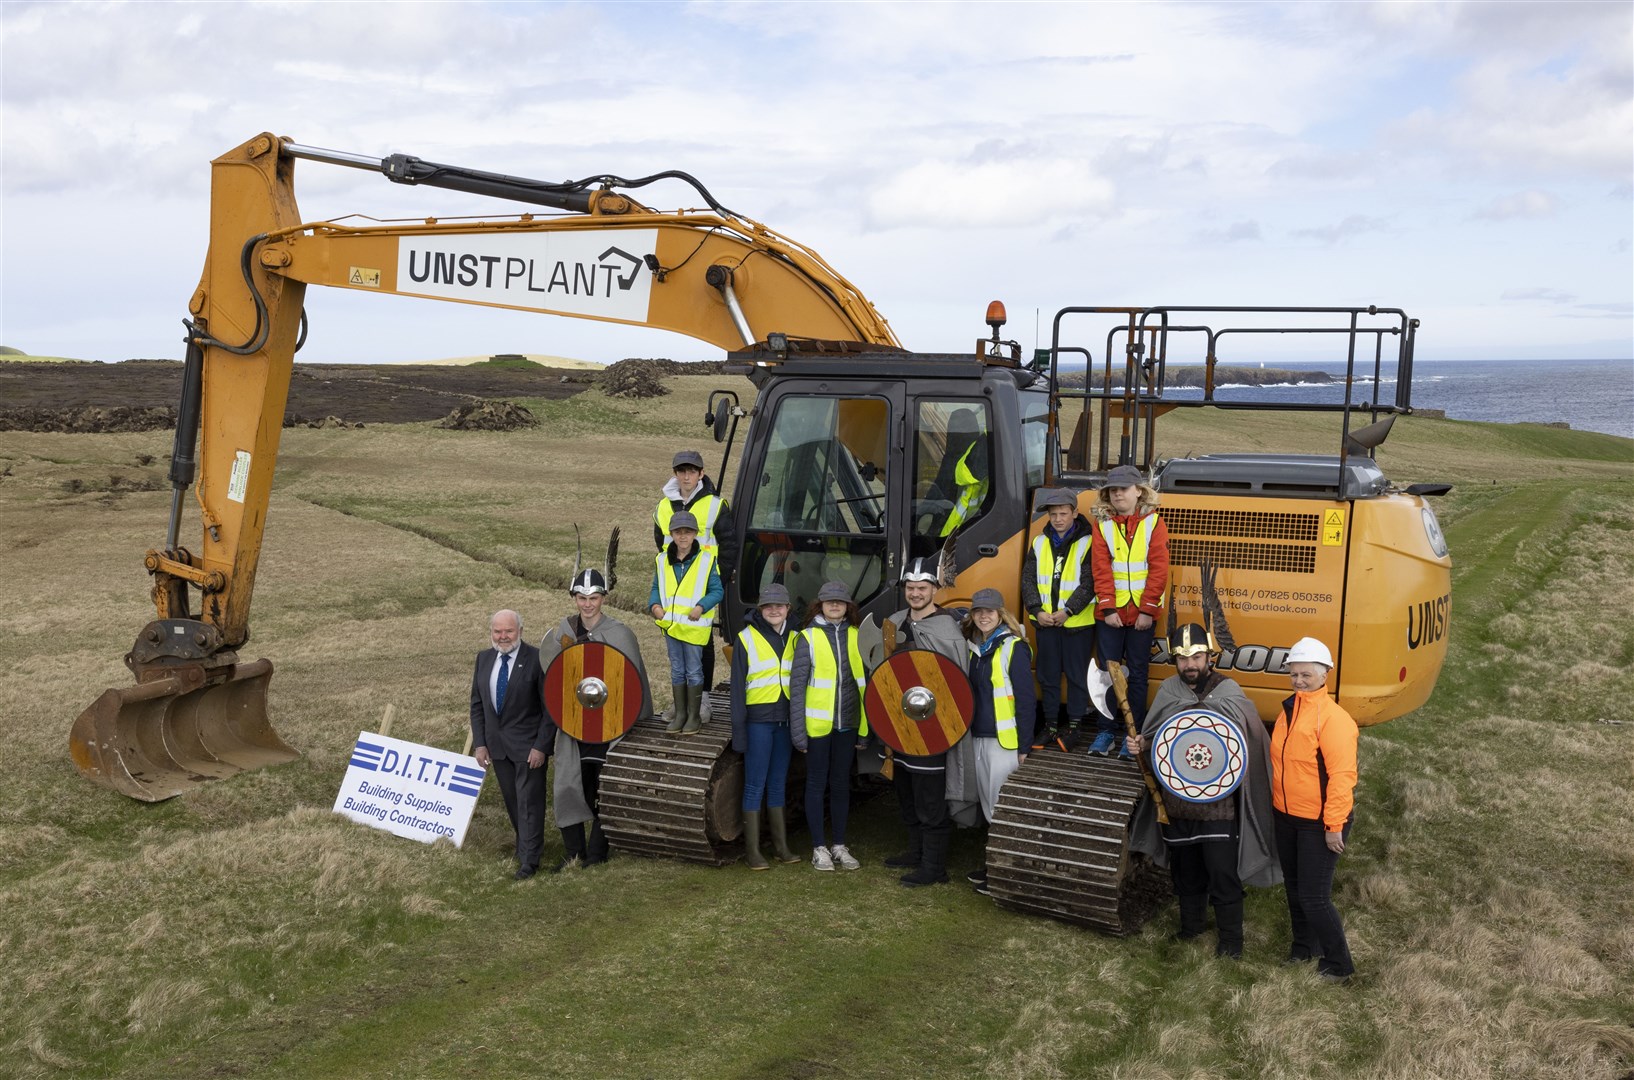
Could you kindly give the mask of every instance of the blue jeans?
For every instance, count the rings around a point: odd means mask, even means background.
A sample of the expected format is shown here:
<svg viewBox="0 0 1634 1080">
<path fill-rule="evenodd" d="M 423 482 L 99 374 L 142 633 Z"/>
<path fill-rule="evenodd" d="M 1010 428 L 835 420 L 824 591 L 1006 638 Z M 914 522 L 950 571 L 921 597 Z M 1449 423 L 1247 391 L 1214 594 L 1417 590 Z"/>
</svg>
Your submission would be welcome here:
<svg viewBox="0 0 1634 1080">
<path fill-rule="evenodd" d="M 671 685 L 681 685 L 704 686 L 703 665 L 704 646 L 682 641 L 672 636 L 665 636 L 671 673 Z"/>
<path fill-rule="evenodd" d="M 746 725 L 747 742 L 742 803 L 744 812 L 755 812 L 761 809 L 763 795 L 767 808 L 782 808 L 785 804 L 787 775 L 792 753 L 788 722 L 773 723 L 749 721 Z"/>
<path fill-rule="evenodd" d="M 1130 627 L 1113 627 L 1099 620 L 1096 624 L 1098 663 L 1104 671 L 1111 662 L 1121 662 L 1127 667 L 1127 692 L 1130 708 L 1138 728 L 1147 709 L 1148 674 L 1152 647 L 1156 630 L 1156 623 L 1144 630 L 1137 630 Z M 1108 690 L 1107 701 L 1113 718 L 1099 716 L 1099 731 L 1117 734 L 1123 731 L 1124 725 L 1115 690 Z"/>
</svg>

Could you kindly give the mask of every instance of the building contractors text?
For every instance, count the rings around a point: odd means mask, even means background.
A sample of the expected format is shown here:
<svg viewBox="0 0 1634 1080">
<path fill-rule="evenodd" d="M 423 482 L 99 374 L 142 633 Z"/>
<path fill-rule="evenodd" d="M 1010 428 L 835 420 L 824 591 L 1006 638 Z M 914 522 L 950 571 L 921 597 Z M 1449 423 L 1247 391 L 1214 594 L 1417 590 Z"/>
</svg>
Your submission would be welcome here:
<svg viewBox="0 0 1634 1080">
<path fill-rule="evenodd" d="M 461 845 L 487 773 L 472 757 L 363 731 L 354 745 L 349 764 L 333 809 L 348 819 L 428 844 L 444 838 Z"/>
</svg>

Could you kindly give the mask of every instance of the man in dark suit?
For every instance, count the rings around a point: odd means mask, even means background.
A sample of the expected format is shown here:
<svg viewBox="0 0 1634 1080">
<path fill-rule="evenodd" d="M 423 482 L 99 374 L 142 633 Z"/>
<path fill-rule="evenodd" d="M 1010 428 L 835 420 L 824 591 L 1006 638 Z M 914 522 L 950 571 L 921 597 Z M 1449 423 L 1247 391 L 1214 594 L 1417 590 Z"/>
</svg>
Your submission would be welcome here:
<svg viewBox="0 0 1634 1080">
<path fill-rule="evenodd" d="M 543 673 L 538 650 L 521 640 L 522 620 L 516 612 L 502 609 L 489 619 L 493 647 L 478 653 L 472 684 L 470 710 L 474 758 L 485 768 L 493 767 L 516 835 L 517 880 L 529 879 L 537 872 L 542 854 L 546 799 L 544 766 L 550 754 L 548 738 L 554 731 L 547 724 L 543 708 Z"/>
</svg>

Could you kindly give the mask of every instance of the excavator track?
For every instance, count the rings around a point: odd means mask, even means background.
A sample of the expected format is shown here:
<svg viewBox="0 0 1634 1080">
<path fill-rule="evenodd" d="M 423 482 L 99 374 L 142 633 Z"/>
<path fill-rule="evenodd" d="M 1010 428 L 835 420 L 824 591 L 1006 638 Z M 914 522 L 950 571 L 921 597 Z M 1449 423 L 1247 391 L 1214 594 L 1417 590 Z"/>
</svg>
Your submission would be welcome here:
<svg viewBox="0 0 1634 1080">
<path fill-rule="evenodd" d="M 743 756 L 732 749 L 729 705 L 724 685 L 707 694 L 703 730 L 689 736 L 665 733 L 661 718 L 642 721 L 611 749 L 601 777 L 599 810 L 602 829 L 615 849 L 627 853 L 724 866 L 741 856 Z"/>
<path fill-rule="evenodd" d="M 985 851 L 991 897 L 1006 909 L 1045 916 L 1116 935 L 1134 934 L 1172 895 L 1168 874 L 1128 847 L 1129 824 L 1145 789 L 1138 767 L 1132 762 L 1077 753 L 1033 752 L 1005 783 L 996 804 Z"/>
</svg>

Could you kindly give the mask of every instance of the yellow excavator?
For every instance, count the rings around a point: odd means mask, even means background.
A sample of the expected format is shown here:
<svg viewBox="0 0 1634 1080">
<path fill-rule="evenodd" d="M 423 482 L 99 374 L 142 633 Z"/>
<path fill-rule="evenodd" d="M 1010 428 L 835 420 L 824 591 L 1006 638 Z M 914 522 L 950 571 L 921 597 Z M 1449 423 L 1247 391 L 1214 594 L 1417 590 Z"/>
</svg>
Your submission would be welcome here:
<svg viewBox="0 0 1634 1080">
<path fill-rule="evenodd" d="M 758 392 L 747 410 L 726 390 L 711 397 L 711 423 L 729 458 L 740 416 L 750 418 L 734 491 L 738 561 L 726 569 L 725 636 L 767 583 L 783 584 L 803 607 L 826 579 L 845 580 L 875 629 L 898 606 L 896 582 L 907 559 L 941 552 L 944 606 L 993 586 L 1018 610 L 1022 557 L 1045 520 L 1032 501 L 1040 487 L 1075 487 L 1086 512 L 1107 469 L 1123 463 L 1142 468 L 1159 491 L 1172 545 L 1168 620 L 1206 622 L 1222 645 L 1220 662 L 1269 718 L 1286 694 L 1286 647 L 1306 634 L 1328 642 L 1337 660 L 1330 688 L 1362 724 L 1403 716 L 1429 698 L 1447 652 L 1451 561 L 1428 500 L 1445 485 L 1395 486 L 1373 460 L 1395 417 L 1409 412 L 1417 321 L 1391 308 L 1081 307 L 1056 313 L 1049 345 L 1024 362 L 1017 342 L 1001 341 L 1002 306 L 988 309 L 989 334 L 965 352 L 908 353 L 870 302 L 813 251 L 725 207 L 685 173 L 551 183 L 419 160 L 333 152 L 263 133 L 213 162 L 211 246 L 189 316 L 184 386 L 171 469 L 173 499 L 166 545 L 146 553 L 156 611 L 126 658 L 137 685 L 107 690 L 73 725 L 70 752 L 84 775 L 138 799 L 163 800 L 202 782 L 296 758 L 267 721 L 268 660 L 240 661 L 292 365 L 306 329 L 301 303 L 308 283 L 672 329 L 728 350 L 728 369 L 749 376 Z M 1141 780 L 1127 762 L 1035 753 L 1013 778 L 989 839 L 990 884 L 999 903 L 1121 933 L 1135 928 L 1161 890 L 1123 841 Z M 603 773 L 603 820 L 611 841 L 628 850 L 720 863 L 735 857 L 737 756 L 730 751 L 722 694 L 702 735 L 684 741 L 633 730 Z M 377 171 L 390 180 L 521 202 L 536 210 L 479 220 L 301 222 L 292 177 L 300 160 Z M 1190 408 L 1225 410 L 1245 420 L 1295 409 L 1334 415 L 1336 453 L 1160 455 L 1155 431 L 1162 416 Z M 1345 370 L 1326 403 L 1247 396 L 1221 383 L 1222 361 L 1257 362 L 1267 342 L 1292 339 Z M 691 183 L 707 209 L 655 212 L 625 193 L 664 179 Z M 194 487 L 203 531 L 197 550 L 179 546 L 187 488 Z M 1195 389 L 1176 386 L 1179 365 L 1194 360 L 1205 375 Z M 1151 684 L 1170 673 L 1160 647 Z"/>
</svg>

